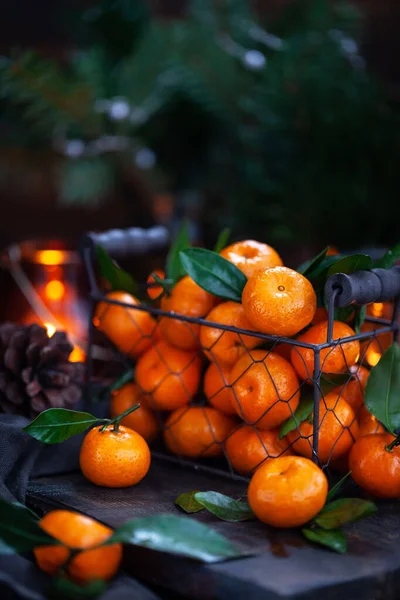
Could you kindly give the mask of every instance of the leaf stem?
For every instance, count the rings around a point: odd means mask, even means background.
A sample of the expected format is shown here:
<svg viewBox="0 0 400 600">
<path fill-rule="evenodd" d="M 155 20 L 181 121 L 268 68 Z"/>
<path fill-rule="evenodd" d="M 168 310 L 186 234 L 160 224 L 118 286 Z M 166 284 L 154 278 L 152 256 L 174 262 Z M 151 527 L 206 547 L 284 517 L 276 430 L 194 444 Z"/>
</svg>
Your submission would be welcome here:
<svg viewBox="0 0 400 600">
<path fill-rule="evenodd" d="M 399 435 L 387 446 L 386 447 L 386 451 L 391 452 L 392 452 L 395 447 L 400 445 L 400 435 Z"/>
<path fill-rule="evenodd" d="M 119 432 L 119 427 L 120 423 L 123 418 L 136 410 L 140 408 L 140 403 L 137 403 L 137 404 L 131 407 L 113 419 L 109 420 L 107 424 L 100 431 L 104 431 L 107 426 L 112 424 L 113 426 L 113 431 L 115 432 Z"/>
</svg>

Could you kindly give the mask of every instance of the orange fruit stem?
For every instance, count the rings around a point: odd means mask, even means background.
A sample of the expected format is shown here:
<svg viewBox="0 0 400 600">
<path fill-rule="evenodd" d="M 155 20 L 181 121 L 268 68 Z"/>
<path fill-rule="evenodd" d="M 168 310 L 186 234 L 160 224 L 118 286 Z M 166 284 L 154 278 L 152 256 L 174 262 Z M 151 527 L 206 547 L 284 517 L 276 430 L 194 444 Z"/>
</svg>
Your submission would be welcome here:
<svg viewBox="0 0 400 600">
<path fill-rule="evenodd" d="M 100 430 L 102 433 L 106 430 L 108 426 L 112 424 L 114 425 L 113 430 L 113 431 L 118 432 L 119 430 L 120 423 L 122 419 L 131 413 L 140 408 L 140 403 L 137 403 L 116 417 L 110 420 L 108 418 L 104 425 Z"/>
<path fill-rule="evenodd" d="M 400 445 L 400 436 L 399 434 L 387 447 L 386 445 L 386 449 L 388 452 L 392 452 L 395 447 Z"/>
</svg>

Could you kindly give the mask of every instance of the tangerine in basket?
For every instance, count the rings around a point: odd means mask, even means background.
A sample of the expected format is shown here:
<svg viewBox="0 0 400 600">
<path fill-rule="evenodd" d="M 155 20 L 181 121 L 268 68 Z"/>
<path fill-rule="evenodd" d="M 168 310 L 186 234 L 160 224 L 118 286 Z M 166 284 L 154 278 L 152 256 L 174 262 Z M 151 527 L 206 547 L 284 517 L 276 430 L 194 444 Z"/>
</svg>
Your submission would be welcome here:
<svg viewBox="0 0 400 600">
<path fill-rule="evenodd" d="M 238 359 L 242 355 L 262 342 L 259 337 L 240 334 L 218 328 L 218 324 L 226 325 L 247 330 L 254 330 L 245 315 L 243 307 L 241 304 L 232 301 L 228 301 L 215 306 L 207 315 L 206 320 L 215 323 L 216 327 L 203 325 L 200 328 L 200 342 L 204 353 L 210 361 L 216 362 L 220 365 L 226 367 L 231 367 Z"/>
<path fill-rule="evenodd" d="M 381 498 L 400 498 L 400 446 L 389 447 L 395 438 L 391 433 L 377 433 L 360 437 L 353 446 L 350 452 L 349 459 L 349 467 L 354 481 L 362 488 L 374 496 Z"/>
<path fill-rule="evenodd" d="M 279 429 L 267 430 L 259 430 L 252 426 L 243 425 L 231 434 L 228 438 L 225 444 L 226 455 L 230 463 L 234 470 L 241 474 L 246 475 L 252 472 L 261 465 L 264 461 L 284 455 L 292 454 L 285 439 L 279 440 Z"/>
<path fill-rule="evenodd" d="M 333 391 L 339 393 L 341 392 L 342 397 L 348 402 L 358 417 L 358 412 L 364 403 L 364 392 L 370 372 L 367 368 L 357 364 L 350 367 L 350 372 L 353 376 L 345 384 L 334 389 Z"/>
<path fill-rule="evenodd" d="M 153 273 L 161 279 L 165 279 L 165 272 L 159 269 L 155 269 L 148 277 L 147 280 L 147 284 L 153 284 L 147 288 L 147 293 L 150 299 L 155 300 L 159 298 L 163 294 L 163 289 L 161 285 L 152 285 L 156 284 L 156 280 L 153 275 Z"/>
<path fill-rule="evenodd" d="M 334 321 L 333 326 L 333 340 L 343 340 L 345 343 L 338 343 L 334 346 L 322 349 L 320 353 L 320 370 L 324 373 L 341 373 L 347 371 L 356 364 L 360 354 L 360 344 L 358 340 L 345 342 L 345 338 L 356 335 L 354 331 L 349 325 L 340 321 Z M 291 357 L 292 363 L 298 374 L 303 379 L 312 378 L 314 369 L 314 349 L 294 346 L 291 352 Z M 308 330 L 297 338 L 299 341 L 314 344 L 321 344 L 327 342 L 328 320 L 314 325 Z"/>
<path fill-rule="evenodd" d="M 148 472 L 151 460 L 150 450 L 147 443 L 141 435 L 125 426 L 119 425 L 117 430 L 113 424 L 105 426 L 96 426 L 87 433 L 83 441 L 80 452 L 80 465 L 83 475 L 90 481 L 99 486 L 115 488 L 132 486 L 140 482 Z"/>
<path fill-rule="evenodd" d="M 286 267 L 281 266 L 272 268 L 260 270 L 250 277 L 243 290 L 242 297 L 242 302 L 245 314 L 254 329 L 263 333 L 279 336 L 293 336 L 310 324 L 315 314 L 317 302 L 316 296 L 313 286 L 303 275 Z"/>
<path fill-rule="evenodd" d="M 385 429 L 383 425 L 379 422 L 377 418 L 369 412 L 365 405 L 363 405 L 360 410 L 358 415 L 359 429 L 359 433 L 358 437 L 360 437 L 371 434 L 380 433 L 385 433 Z"/>
<path fill-rule="evenodd" d="M 244 355 L 235 363 L 230 373 L 230 381 L 235 397 L 234 407 L 238 415 L 248 424 L 255 425 L 260 429 L 272 429 L 280 425 L 294 413 L 298 405 L 300 394 L 298 378 L 291 364 L 282 357 L 272 352 L 264 350 L 254 350 Z"/>
<path fill-rule="evenodd" d="M 186 276 L 177 283 L 169 296 L 164 296 L 161 300 L 161 309 L 167 311 L 172 311 L 180 315 L 188 317 L 205 317 L 217 302 L 217 298 L 203 289 L 194 282 L 190 277 Z M 199 339 L 200 325 L 168 317 L 162 317 L 160 321 L 160 325 L 162 333 L 165 339 L 171 344 L 185 350 L 193 350 L 198 348 L 200 344 Z"/>
<path fill-rule="evenodd" d="M 193 406 L 181 408 L 171 413 L 165 424 L 164 435 L 164 440 L 167 447 L 172 453 L 185 457 L 198 458 L 214 457 L 222 454 L 222 445 L 225 440 L 235 425 L 235 421 L 214 408 L 208 407 Z"/>
<path fill-rule="evenodd" d="M 136 381 L 143 393 L 150 394 L 149 406 L 158 410 L 172 410 L 188 404 L 198 389 L 200 381 L 201 361 L 197 353 L 193 351 L 189 352 L 175 347 L 162 340 L 158 342 L 137 360 L 135 375 Z"/>
<path fill-rule="evenodd" d="M 67 510 L 54 510 L 47 513 L 39 522 L 39 526 L 47 533 L 65 545 L 42 546 L 34 548 L 34 553 L 37 564 L 44 572 L 55 576 L 64 565 L 68 576 L 75 582 L 79 584 L 86 584 L 95 580 L 110 580 L 116 573 L 122 560 L 122 545 L 118 543 L 104 546 L 99 548 L 87 549 L 100 544 L 109 538 L 113 532 L 111 529 L 91 518 L 78 513 Z M 69 561 L 70 552 L 69 547 L 80 551 Z"/>
<path fill-rule="evenodd" d="M 238 267 L 249 279 L 257 270 L 261 269 L 283 265 L 282 260 L 274 248 L 264 243 L 252 240 L 244 240 L 232 244 L 222 250 L 220 255 Z"/>
<path fill-rule="evenodd" d="M 159 424 L 156 416 L 152 410 L 148 407 L 148 401 L 141 391 L 137 384 L 132 382 L 126 384 L 119 389 L 113 392 L 111 397 L 110 412 L 111 418 L 114 418 L 126 411 L 130 408 L 139 403 L 141 407 L 121 419 L 121 424 L 137 432 L 148 442 L 152 441 L 157 436 L 159 429 Z"/>
<path fill-rule="evenodd" d="M 222 367 L 215 363 L 210 363 L 204 375 L 204 393 L 210 405 L 227 415 L 236 415 L 236 411 L 233 404 L 235 401 L 235 397 L 232 390 L 229 386 L 229 377 L 230 369 L 226 367 Z"/>
<path fill-rule="evenodd" d="M 106 335 L 115 346 L 123 353 L 133 358 L 136 358 L 151 346 L 151 337 L 156 327 L 156 323 L 152 316 L 146 311 L 113 304 L 109 304 L 106 302 L 100 302 L 96 308 L 94 319 L 95 326 Z M 108 299 L 126 303 L 135 307 L 141 303 L 133 296 L 125 292 L 117 291 L 112 291 L 106 295 Z"/>
<path fill-rule="evenodd" d="M 259 467 L 252 476 L 248 489 L 248 502 L 256 517 L 263 522 L 278 528 L 285 528 L 302 526 L 318 514 L 323 507 L 327 498 L 328 488 L 327 478 L 321 469 L 310 460 L 306 458 L 297 456 L 284 456 L 266 462 Z"/>
<path fill-rule="evenodd" d="M 334 460 L 347 453 L 357 438 L 358 434 L 358 423 L 355 417 L 355 413 L 349 404 L 338 394 L 334 392 L 327 393 L 325 398 L 320 400 L 319 411 L 318 457 L 322 464 L 327 464 L 330 460 Z M 312 417 L 302 422 L 299 427 L 287 434 L 287 439 L 292 445 L 292 449 L 297 453 L 308 458 L 312 458 L 313 434 L 313 426 Z"/>
</svg>

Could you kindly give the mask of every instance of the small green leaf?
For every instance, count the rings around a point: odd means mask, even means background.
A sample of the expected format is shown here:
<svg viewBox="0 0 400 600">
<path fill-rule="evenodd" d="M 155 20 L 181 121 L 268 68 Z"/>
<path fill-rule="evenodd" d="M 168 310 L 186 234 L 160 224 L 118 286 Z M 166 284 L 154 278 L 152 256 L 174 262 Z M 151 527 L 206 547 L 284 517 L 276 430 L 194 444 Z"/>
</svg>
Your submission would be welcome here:
<svg viewBox="0 0 400 600">
<path fill-rule="evenodd" d="M 372 502 L 357 498 L 344 498 L 326 504 L 314 520 L 317 525 L 323 529 L 328 530 L 333 530 L 338 528 L 347 523 L 354 522 L 370 516 L 377 512 L 377 506 Z"/>
<path fill-rule="evenodd" d="M 371 370 L 365 390 L 365 404 L 367 408 L 391 433 L 400 428 L 400 348 L 397 343 L 393 343 L 385 352 L 375 367 Z"/>
<path fill-rule="evenodd" d="M 327 501 L 330 501 L 339 493 L 343 486 L 345 482 L 351 474 L 350 470 L 346 475 L 337 482 L 329 491 L 327 497 Z"/>
<path fill-rule="evenodd" d="M 226 247 L 229 238 L 231 234 L 231 230 L 228 226 L 219 233 L 215 246 L 214 250 L 217 254 L 218 253 Z"/>
<path fill-rule="evenodd" d="M 155 516 L 130 520 L 120 527 L 114 533 L 104 544 L 108 544 L 118 542 L 140 546 L 193 558 L 208 563 L 239 557 L 241 553 L 227 538 L 205 525 L 193 519 L 171 515 L 159 515 Z"/>
<path fill-rule="evenodd" d="M 351 375 L 347 373 L 343 374 L 329 373 L 325 373 L 320 379 L 320 389 L 323 396 L 324 396 L 330 392 L 334 389 L 339 386 L 345 385 L 351 379 Z"/>
<path fill-rule="evenodd" d="M 206 492 L 198 492 L 195 496 L 195 500 L 212 514 L 220 519 L 225 521 L 236 522 L 243 521 L 256 518 L 254 514 L 247 502 L 236 500 L 220 493 L 212 491 Z"/>
<path fill-rule="evenodd" d="M 162 278 L 155 273 L 153 271 L 152 276 L 157 284 L 158 283 L 166 294 L 170 295 L 171 292 L 174 286 L 175 285 L 173 280 L 172 279 L 168 279 Z M 162 291 L 160 294 L 161 295 Z"/>
<path fill-rule="evenodd" d="M 306 277 L 316 269 L 321 263 L 326 256 L 326 254 L 328 251 L 329 247 L 326 247 L 319 253 L 313 258 L 308 260 L 302 264 L 297 268 L 297 272 L 301 274 Z"/>
<path fill-rule="evenodd" d="M 31 509 L 25 505 L 20 503 L 17 501 L 16 501 L 12 503 L 13 505 L 18 507 L 26 511 L 31 517 L 32 518 L 37 521 L 40 519 L 38 515 Z"/>
<path fill-rule="evenodd" d="M 47 591 L 47 597 L 57 599 L 68 600 L 93 599 L 101 595 L 106 590 L 106 584 L 104 581 L 100 580 L 91 581 L 85 585 L 79 585 L 64 577 L 59 577 L 54 579 L 51 586 Z"/>
<path fill-rule="evenodd" d="M 306 391 L 300 400 L 299 404 L 294 414 L 290 417 L 281 425 L 280 429 L 279 438 L 282 439 L 286 435 L 297 428 L 298 426 L 310 416 L 313 411 L 314 405 L 313 394 L 312 389 Z"/>
<path fill-rule="evenodd" d="M 134 372 L 132 369 L 130 369 L 126 371 L 112 383 L 109 389 L 111 392 L 116 391 L 120 389 L 125 385 L 128 383 L 133 382 Z"/>
<path fill-rule="evenodd" d="M 59 543 L 41 529 L 38 523 L 24 506 L 20 506 L 0 499 L 0 554 L 11 554 L 31 551 L 35 546 L 52 545 Z"/>
<path fill-rule="evenodd" d="M 328 276 L 337 273 L 343 273 L 350 274 L 357 271 L 362 270 L 368 270 L 372 268 L 373 264 L 372 258 L 370 256 L 363 254 L 355 254 L 344 257 L 337 261 L 329 268 L 328 272 Z"/>
<path fill-rule="evenodd" d="M 112 290 L 124 291 L 133 294 L 137 294 L 137 285 L 132 276 L 119 267 L 112 259 L 102 246 L 96 244 L 96 255 L 102 276 L 109 282 Z"/>
<path fill-rule="evenodd" d="M 366 305 L 362 305 L 357 308 L 356 315 L 354 323 L 354 327 L 356 334 L 360 333 L 361 328 L 365 320 L 367 309 Z"/>
<path fill-rule="evenodd" d="M 336 321 L 347 322 L 350 317 L 354 312 L 356 307 L 352 306 L 347 306 L 349 307 L 336 307 L 334 310 L 334 320 Z"/>
<path fill-rule="evenodd" d="M 389 268 L 393 266 L 400 258 L 400 244 L 397 244 L 395 247 L 389 250 L 379 259 L 374 262 L 374 268 Z"/>
<path fill-rule="evenodd" d="M 99 420 L 89 413 L 59 408 L 47 409 L 41 413 L 29 424 L 22 429 L 36 439 L 47 444 L 54 444 L 62 442 L 77 434 L 84 432 L 92 425 Z"/>
<path fill-rule="evenodd" d="M 339 553 L 345 553 L 347 550 L 347 541 L 343 531 L 340 529 L 326 531 L 326 530 L 316 527 L 311 528 L 303 528 L 302 531 L 303 535 L 310 541 L 327 547 Z"/>
<path fill-rule="evenodd" d="M 180 253 L 181 260 L 186 273 L 201 287 L 210 293 L 218 297 L 237 302 L 241 302 L 242 293 L 247 281 L 246 276 L 235 265 L 228 261 L 218 254 L 212 251 L 200 248 L 191 248 Z"/>
<path fill-rule="evenodd" d="M 180 494 L 176 499 L 174 503 L 187 513 L 196 513 L 201 511 L 205 508 L 194 498 L 198 491 L 196 490 L 189 492 Z"/>
<path fill-rule="evenodd" d="M 172 280 L 174 286 L 185 274 L 180 257 L 180 252 L 190 247 L 190 242 L 188 225 L 187 221 L 183 221 L 179 232 L 172 244 L 169 251 L 166 262 L 166 278 Z"/>
</svg>

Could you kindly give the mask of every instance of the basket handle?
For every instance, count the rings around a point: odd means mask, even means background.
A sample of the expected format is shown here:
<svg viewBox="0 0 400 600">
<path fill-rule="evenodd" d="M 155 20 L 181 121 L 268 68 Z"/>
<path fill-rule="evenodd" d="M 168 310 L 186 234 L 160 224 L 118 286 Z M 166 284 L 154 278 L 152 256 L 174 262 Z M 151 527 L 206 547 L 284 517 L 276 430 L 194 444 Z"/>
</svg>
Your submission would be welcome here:
<svg viewBox="0 0 400 600">
<path fill-rule="evenodd" d="M 100 233 L 90 232 L 85 235 L 83 239 L 83 248 L 93 248 L 96 244 L 100 245 L 114 258 L 121 258 L 136 255 L 142 255 L 165 248 L 169 242 L 169 233 L 167 228 L 162 226 L 156 226 L 146 229 L 136 227 L 127 229 L 113 229 Z"/>
<path fill-rule="evenodd" d="M 331 297 L 334 292 L 336 293 L 335 302 L 336 307 L 345 307 L 351 304 L 367 304 L 373 302 L 383 302 L 395 297 L 400 296 L 400 266 L 395 266 L 388 269 L 376 268 L 369 271 L 358 271 L 351 274 L 338 273 L 331 275 L 326 282 L 325 287 L 325 298 L 328 305 Z"/>
</svg>

